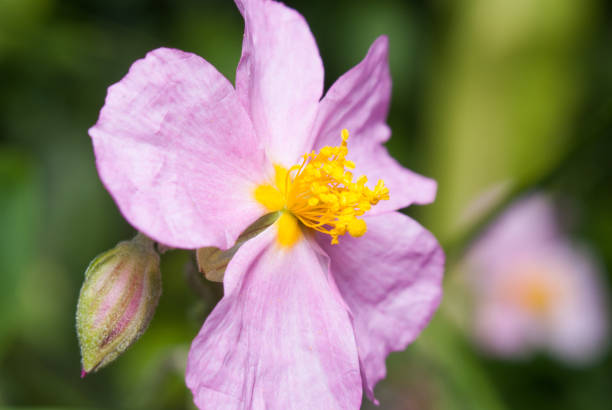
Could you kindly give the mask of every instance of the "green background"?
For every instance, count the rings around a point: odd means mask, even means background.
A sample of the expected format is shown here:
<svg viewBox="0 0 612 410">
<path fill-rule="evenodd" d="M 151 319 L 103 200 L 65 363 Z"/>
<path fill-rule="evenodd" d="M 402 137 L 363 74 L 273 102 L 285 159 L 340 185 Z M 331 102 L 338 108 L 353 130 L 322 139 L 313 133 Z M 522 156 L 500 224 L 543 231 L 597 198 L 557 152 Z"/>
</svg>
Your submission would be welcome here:
<svg viewBox="0 0 612 410">
<path fill-rule="evenodd" d="M 543 190 L 554 197 L 561 210 L 570 210 L 571 217 L 563 218 L 564 228 L 571 240 L 588 245 L 608 273 L 612 264 L 612 32 L 611 5 L 595 0 L 348 1 L 287 1 L 308 19 L 326 68 L 326 87 L 363 57 L 372 41 L 381 33 L 389 35 L 393 93 L 389 122 L 394 132 L 387 148 L 403 165 L 438 180 L 439 192 L 436 204 L 406 210 L 437 236 L 448 254 L 444 304 L 423 336 L 405 352 L 392 354 L 388 359 L 389 377 L 376 388 L 383 409 L 609 409 L 612 389 L 612 361 L 609 352 L 587 367 L 572 368 L 543 355 L 521 361 L 505 361 L 481 355 L 457 321 L 464 295 L 454 285 L 457 264 L 471 239 L 514 198 L 528 191 Z M 156 46 L 173 47 L 200 54 L 232 80 L 240 54 L 243 25 L 240 15 L 230 0 L 0 0 L 0 407 L 167 409 L 193 408 L 183 377 L 188 346 L 221 294 L 220 286 L 203 281 L 195 270 L 189 252 L 171 251 L 162 258 L 163 294 L 154 320 L 141 340 L 110 366 L 81 380 L 74 320 L 76 303 L 85 267 L 97 254 L 134 235 L 98 179 L 87 129 L 95 123 L 109 85 L 120 80 L 134 61 Z M 484 194 L 488 201 L 473 202 Z"/>
</svg>

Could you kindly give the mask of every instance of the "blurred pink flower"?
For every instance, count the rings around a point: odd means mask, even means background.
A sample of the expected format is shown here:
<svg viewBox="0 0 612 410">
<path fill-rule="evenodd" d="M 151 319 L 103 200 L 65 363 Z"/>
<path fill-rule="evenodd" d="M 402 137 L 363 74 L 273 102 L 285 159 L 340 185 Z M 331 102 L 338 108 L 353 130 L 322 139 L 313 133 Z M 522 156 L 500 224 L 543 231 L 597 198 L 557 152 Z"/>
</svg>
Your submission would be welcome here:
<svg viewBox="0 0 612 410">
<path fill-rule="evenodd" d="M 391 135 L 386 122 L 391 84 L 387 59 L 388 39 L 377 38 L 363 61 L 340 78 L 322 99 L 323 67 L 315 42 L 302 15 L 278 2 L 261 0 L 236 1 L 246 23 L 242 54 L 236 75 L 236 89 L 202 57 L 176 50 L 159 48 L 133 64 L 127 76 L 110 88 L 97 124 L 90 129 L 100 176 L 125 217 L 134 227 L 167 246 L 192 249 L 204 247 L 230 248 L 247 227 L 267 212 L 280 212 L 276 223 L 241 246 L 228 264 L 224 278 L 224 295 L 194 340 L 188 359 L 186 380 L 199 408 L 327 408 L 356 409 L 361 402 L 362 388 L 373 401 L 373 387 L 385 374 L 385 357 L 390 351 L 404 349 L 426 325 L 439 303 L 444 256 L 434 237 L 409 217 L 395 211 L 413 203 L 428 204 L 435 198 L 436 183 L 399 166 L 382 145 Z M 346 166 L 379 182 L 373 190 L 364 187 L 365 178 L 353 183 Z M 347 155 L 346 130 L 340 146 L 336 146 L 343 128 L 351 130 L 350 151 Z M 330 245 L 340 236 L 347 232 L 338 245 Z M 302 155 L 318 149 L 317 155 Z"/>
<path fill-rule="evenodd" d="M 566 362 L 581 363 L 592 359 L 603 349 L 607 330 L 607 321 L 603 290 L 598 269 L 591 256 L 583 250 L 571 245 L 558 231 L 552 204 L 543 196 L 532 196 L 517 203 L 505 212 L 482 236 L 474 246 L 467 257 L 470 282 L 475 293 L 475 339 L 488 352 L 502 356 L 513 357 L 527 356 L 537 350 L 547 350 Z"/>
</svg>

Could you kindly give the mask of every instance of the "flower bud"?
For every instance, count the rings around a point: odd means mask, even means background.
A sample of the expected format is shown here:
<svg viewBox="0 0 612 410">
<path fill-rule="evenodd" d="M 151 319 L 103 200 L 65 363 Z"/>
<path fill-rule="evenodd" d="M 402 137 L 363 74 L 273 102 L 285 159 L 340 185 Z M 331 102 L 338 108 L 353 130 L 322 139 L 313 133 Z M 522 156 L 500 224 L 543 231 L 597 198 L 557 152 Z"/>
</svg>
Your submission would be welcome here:
<svg viewBox="0 0 612 410">
<path fill-rule="evenodd" d="M 85 279 L 80 292 L 77 308 L 76 322 L 82 360 L 82 377 L 110 363 L 136 341 L 145 331 L 153 316 L 161 294 L 160 258 L 155 250 L 153 241 L 141 234 L 129 241 L 120 242 L 116 247 L 97 256 L 90 264 L 85 273 Z"/>
</svg>

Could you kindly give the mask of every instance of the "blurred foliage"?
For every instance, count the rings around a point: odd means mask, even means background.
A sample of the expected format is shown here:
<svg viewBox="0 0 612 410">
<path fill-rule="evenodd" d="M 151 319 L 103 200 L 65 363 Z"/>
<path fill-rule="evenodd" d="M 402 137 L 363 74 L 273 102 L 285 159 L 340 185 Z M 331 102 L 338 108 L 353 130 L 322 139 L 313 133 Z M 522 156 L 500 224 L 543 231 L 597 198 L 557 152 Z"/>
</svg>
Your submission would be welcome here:
<svg viewBox="0 0 612 410">
<path fill-rule="evenodd" d="M 164 294 L 150 328 L 138 343 L 110 367 L 79 380 L 79 355 L 74 326 L 74 311 L 85 268 L 95 255 L 134 235 L 98 179 L 87 129 L 95 122 L 108 86 L 124 76 L 132 62 L 154 47 L 169 46 L 200 54 L 233 81 L 242 39 L 242 19 L 230 0 L 0 0 L 0 221 L 3 235 L 0 240 L 0 405 L 100 408 L 193 409 L 183 378 L 188 345 L 222 293 L 218 284 L 206 282 L 195 272 L 192 254 L 175 250 L 164 255 L 162 265 Z M 389 34 L 394 85 L 390 119 L 394 135 L 387 147 L 404 166 L 438 179 L 439 195 L 435 205 L 407 210 L 435 233 L 450 254 L 449 273 L 474 234 L 516 195 L 532 188 L 555 192 L 571 212 L 567 227 L 577 241 L 586 242 L 599 254 L 608 273 L 612 264 L 612 165 L 609 157 L 612 150 L 612 42 L 611 6 L 600 0 L 577 0 L 355 1 L 287 0 L 306 17 L 317 40 L 326 68 L 326 87 L 363 57 L 371 42 L 380 34 Z M 612 388 L 612 360 L 609 355 L 586 369 L 570 369 L 543 357 L 527 362 L 505 362 L 482 356 L 454 324 L 452 306 L 445 303 L 433 322 L 413 347 L 389 357 L 389 377 L 376 388 L 383 408 L 414 409 L 607 409 Z M 446 286 L 447 300 L 453 300 L 453 286 Z"/>
<path fill-rule="evenodd" d="M 436 159 L 433 175 L 447 183 L 440 190 L 439 200 L 433 207 L 435 214 L 432 223 L 443 239 L 449 239 L 474 222 L 469 207 L 475 199 L 488 192 L 492 200 L 518 188 L 527 186 L 552 169 L 572 144 L 572 124 L 576 121 L 578 103 L 584 98 L 585 81 L 583 77 L 585 49 L 595 15 L 591 1 L 534 1 L 472 0 L 455 5 L 451 11 L 453 17 L 431 73 L 431 90 L 427 122 L 431 155 Z"/>
</svg>

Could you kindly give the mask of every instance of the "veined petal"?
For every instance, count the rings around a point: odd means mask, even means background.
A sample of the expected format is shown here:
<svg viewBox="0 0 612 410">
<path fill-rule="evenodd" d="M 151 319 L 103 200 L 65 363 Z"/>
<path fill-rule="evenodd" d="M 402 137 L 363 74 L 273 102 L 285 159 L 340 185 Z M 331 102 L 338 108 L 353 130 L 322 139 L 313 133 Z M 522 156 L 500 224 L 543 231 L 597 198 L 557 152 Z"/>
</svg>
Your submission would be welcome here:
<svg viewBox="0 0 612 410">
<path fill-rule="evenodd" d="M 351 135 L 348 158 L 356 164 L 354 175 L 367 175 L 373 185 L 381 178 L 390 191 L 390 200 L 382 202 L 371 210 L 371 214 L 377 214 L 406 207 L 413 203 L 422 204 L 430 203 L 434 200 L 437 186 L 435 181 L 417 174 L 403 167 L 389 155 L 383 144 L 390 137 L 390 130 L 386 123 L 391 93 L 391 82 L 388 64 L 388 40 L 386 36 L 381 36 L 372 44 L 367 55 L 361 62 L 338 79 L 328 91 L 320 104 L 313 131 L 315 150 L 327 145 L 335 145 L 342 128 L 348 129 Z"/>
<path fill-rule="evenodd" d="M 316 43 L 304 18 L 297 12 L 280 3 L 269 0 L 237 0 L 236 2 L 245 20 L 245 29 L 241 59 L 236 72 L 236 89 L 244 106 L 250 115 L 256 131 L 265 140 L 266 152 L 272 161 L 288 168 L 295 164 L 299 157 L 311 148 L 308 139 L 323 89 L 323 67 Z"/>
<path fill-rule="evenodd" d="M 308 240 L 301 240 L 290 248 L 280 248 L 276 242 L 276 230 L 274 226 L 245 243 L 238 251 L 228 266 L 225 276 L 225 295 L 207 319 L 192 345 L 187 363 L 186 382 L 193 393 L 197 407 L 210 409 L 357 409 L 361 401 L 362 389 L 356 343 L 348 312 L 333 282 L 323 267 L 328 263 L 311 246 Z"/>
<path fill-rule="evenodd" d="M 213 246 L 225 249 L 232 246 L 238 235 L 262 214 L 261 206 L 254 201 L 252 193 L 254 185 L 264 179 L 265 154 L 250 121 L 231 84 L 210 64 L 196 55 L 172 49 L 156 49 L 132 65 L 128 74 L 118 83 L 110 87 L 97 124 L 89 130 L 93 142 L 98 170 L 102 181 L 115 200 L 125 218 L 136 228 L 155 240 L 173 247 L 190 248 Z"/>
<path fill-rule="evenodd" d="M 444 255 L 435 238 L 411 218 L 397 212 L 393 212 L 380 215 L 363 217 L 368 227 L 366 234 L 359 238 L 343 237 L 338 245 L 331 245 L 323 234 L 317 241 L 330 257 L 331 269 L 340 292 L 352 312 L 364 382 L 364 388 L 368 397 L 374 401 L 373 390 L 376 383 L 386 375 L 385 359 L 389 352 L 402 350 L 419 335 L 438 307 L 442 291 L 441 283 L 444 265 Z"/>
</svg>

